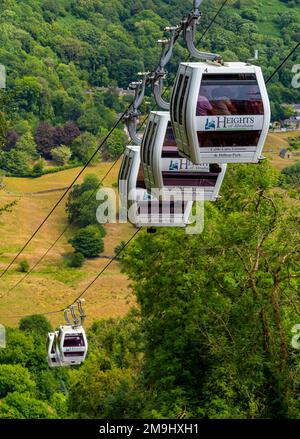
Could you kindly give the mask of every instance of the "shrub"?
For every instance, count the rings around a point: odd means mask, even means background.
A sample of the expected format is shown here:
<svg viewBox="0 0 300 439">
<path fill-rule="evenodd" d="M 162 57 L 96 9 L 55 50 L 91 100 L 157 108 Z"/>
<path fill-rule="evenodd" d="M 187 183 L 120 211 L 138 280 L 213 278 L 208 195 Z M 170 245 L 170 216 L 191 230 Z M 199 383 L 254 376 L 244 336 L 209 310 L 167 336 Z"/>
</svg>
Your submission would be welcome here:
<svg viewBox="0 0 300 439">
<path fill-rule="evenodd" d="M 24 259 L 20 261 L 19 266 L 19 271 L 25 273 L 29 272 L 30 266 L 27 260 L 25 259 Z"/>
<path fill-rule="evenodd" d="M 26 332 L 26 331 L 30 332 L 34 332 L 41 336 L 42 337 L 47 335 L 47 333 L 52 331 L 53 329 L 49 321 L 45 316 L 41 315 L 34 315 L 26 317 L 25 317 L 20 320 L 19 327 L 20 330 Z"/>
<path fill-rule="evenodd" d="M 39 176 L 43 175 L 44 169 L 44 163 L 45 163 L 43 159 L 39 159 L 34 165 L 33 167 L 32 174 L 34 176 Z"/>
<path fill-rule="evenodd" d="M 64 145 L 59 146 L 59 147 L 52 149 L 51 154 L 53 160 L 59 164 L 64 165 L 70 160 L 72 153 L 69 147 L 68 147 Z"/>
<path fill-rule="evenodd" d="M 104 243 L 102 238 L 101 233 L 98 227 L 93 225 L 88 226 L 79 230 L 74 237 L 69 241 L 72 245 L 76 253 L 82 253 L 86 257 L 95 257 L 99 255 L 104 249 Z"/>
<path fill-rule="evenodd" d="M 84 261 L 84 255 L 81 253 L 77 252 L 72 254 L 68 262 L 69 267 L 76 268 L 78 268 L 82 266 Z"/>
</svg>

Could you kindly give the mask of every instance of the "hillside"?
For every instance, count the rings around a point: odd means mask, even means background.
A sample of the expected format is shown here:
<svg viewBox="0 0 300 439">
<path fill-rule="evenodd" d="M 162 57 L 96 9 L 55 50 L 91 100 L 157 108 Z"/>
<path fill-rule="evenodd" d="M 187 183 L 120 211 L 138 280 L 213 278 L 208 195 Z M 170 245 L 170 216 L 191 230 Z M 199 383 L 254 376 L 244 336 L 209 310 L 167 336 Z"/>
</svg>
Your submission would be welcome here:
<svg viewBox="0 0 300 439">
<path fill-rule="evenodd" d="M 0 307 L 1 323 L 10 326 L 18 325 L 19 318 L 6 318 L 1 316 L 24 314 L 35 312 L 45 312 L 63 307 L 66 303 L 72 301 L 108 262 L 107 257 L 114 256 L 114 249 L 123 240 L 127 241 L 134 231 L 134 227 L 129 224 L 112 224 L 106 226 L 107 234 L 104 240 L 105 244 L 105 250 L 101 257 L 86 261 L 81 269 L 68 268 L 66 262 L 66 256 L 72 252 L 72 248 L 68 241 L 73 232 L 72 228 L 59 242 L 36 270 L 10 294 L 5 293 L 25 275 L 17 270 L 20 263 L 16 262 L 6 277 L 0 280 L 0 288 L 1 294 Z M 30 179 L 8 177 L 4 179 L 5 191 L 1 191 L 1 201 L 7 203 L 17 199 L 17 204 L 11 213 L 4 214 L 0 220 L 1 231 L 6 241 L 1 244 L 0 265 L 3 269 L 10 260 L 46 215 L 54 203 L 61 195 L 60 189 L 65 188 L 75 176 L 78 169 L 69 170 L 43 176 L 34 180 Z M 123 316 L 127 312 L 134 301 L 129 285 L 129 281 L 126 275 L 120 272 L 121 268 L 119 262 L 114 262 L 101 278 L 91 289 L 86 297 L 87 301 L 86 307 L 88 315 L 87 325 L 90 325 L 95 318 Z M 26 250 L 20 259 L 26 258 L 31 266 L 36 262 L 58 236 L 67 223 L 66 215 L 63 202 L 50 220 L 43 228 L 33 242 Z M 283 159 L 279 158 L 279 151 L 288 145 L 287 138 L 293 137 L 294 133 L 271 133 L 268 137 L 265 148 L 265 154 L 274 166 L 280 170 L 292 164 L 295 160 Z M 110 166 L 108 162 L 87 169 L 84 174 L 95 173 L 100 178 L 104 176 Z M 110 187 L 116 182 L 120 161 L 104 182 L 105 186 Z M 50 316 L 52 324 L 59 324 L 60 316 Z"/>
<path fill-rule="evenodd" d="M 65 306 L 66 302 L 71 302 L 108 262 L 107 257 L 113 257 L 115 247 L 120 243 L 122 239 L 126 240 L 132 235 L 132 225 L 111 224 L 106 226 L 107 234 L 105 238 L 105 250 L 101 257 L 86 261 L 82 269 L 68 268 L 65 257 L 73 250 L 68 240 L 72 234 L 72 228 L 59 242 L 34 272 L 11 293 L 5 294 L 25 274 L 18 272 L 18 262 L 5 278 L 0 281 L 1 298 L 0 303 L 1 323 L 11 326 L 17 325 L 19 319 L 4 318 L 1 316 L 38 312 L 45 312 Z M 6 238 L 1 244 L 1 252 L 0 256 L 1 268 L 5 266 L 44 218 L 52 206 L 61 195 L 59 188 L 65 188 L 78 171 L 75 167 L 75 169 L 41 177 L 34 180 L 18 178 L 8 178 L 4 179 L 5 191 L 1 191 L 1 199 L 3 203 L 17 200 L 17 204 L 11 213 L 4 214 L 0 220 L 1 234 Z M 120 273 L 120 266 L 115 261 L 91 290 L 87 301 L 88 325 L 96 317 L 114 317 L 126 314 L 133 300 L 129 293 L 127 277 Z M 26 258 L 31 267 L 48 248 L 60 233 L 67 223 L 63 202 L 32 243 L 26 250 L 20 259 Z M 109 164 L 103 164 L 88 169 L 85 174 L 95 173 L 101 178 L 107 171 Z M 108 187 L 117 180 L 118 165 L 105 182 Z M 51 320 L 56 324 L 61 321 L 61 316 L 57 315 Z M 44 193 L 38 193 L 42 191 L 53 191 Z"/>
<path fill-rule="evenodd" d="M 7 72 L 7 88 L 1 95 L 8 133 L 8 143 L 4 141 L 4 152 L 0 153 L 0 166 L 12 153 L 13 171 L 8 172 L 5 164 L 2 173 L 22 175 L 19 163 L 23 165 L 23 155 L 18 161 L 19 155 L 35 150 L 48 160 L 52 149 L 56 148 L 52 132 L 64 139 L 60 130 L 72 121 L 69 147 L 72 155 L 69 163 L 74 167 L 78 161 L 85 162 L 116 117 L 116 113 L 124 108 L 125 101 L 118 99 L 114 91 L 86 93 L 94 87 L 125 86 L 134 78 L 137 71 L 151 69 L 157 61 L 158 52 L 155 41 L 161 36 L 164 25 L 178 21 L 187 7 L 177 0 L 169 4 L 160 0 L 144 2 L 104 1 L 81 1 L 31 0 L 23 4 L 5 0 L 0 5 L 1 46 L 0 51 L 0 63 L 5 65 Z M 203 42 L 203 48 L 221 52 L 227 59 L 250 58 L 255 48 L 260 49 L 260 62 L 268 76 L 280 59 L 279 55 L 291 48 L 299 36 L 300 22 L 299 8 L 279 0 L 261 3 L 243 0 L 229 2 Z M 71 297 L 86 285 L 95 273 L 108 261 L 104 258 L 86 262 L 81 270 L 67 268 L 64 256 L 70 253 L 72 247 L 67 243 L 73 229 L 59 242 L 41 266 L 4 301 L 0 302 L 0 309 L 9 309 L 14 314 L 60 306 L 60 295 L 62 291 Z M 11 214 L 1 216 L 1 231 L 8 237 L 1 245 L 0 261 L 3 267 L 20 248 L 60 195 L 60 192 L 34 194 L 34 192 L 66 187 L 80 169 L 75 168 L 43 176 L 37 179 L 5 177 L 5 193 L 1 191 L 1 205 L 16 199 L 18 203 Z M 128 308 L 127 303 L 128 283 L 125 276 L 120 274 L 118 264 L 114 263 L 110 285 L 104 286 L 106 299 L 102 304 L 101 285 L 95 287 L 91 296 L 97 307 L 89 305 L 89 317 L 112 316 L 124 313 Z M 62 204 L 24 254 L 31 266 L 56 237 L 67 220 Z M 289 90 L 290 68 L 296 58 L 285 66 L 279 77 L 280 85 L 270 85 L 272 106 L 275 114 L 283 111 L 278 105 L 284 97 L 285 101 L 297 102 L 298 90 Z M 131 234 L 131 226 L 112 225 L 107 227 L 104 256 L 112 256 L 114 248 Z M 286 135 L 270 134 L 266 147 L 267 155 L 279 169 L 291 164 L 291 160 L 278 158 L 278 151 L 286 145 Z M 106 156 L 113 158 L 119 155 L 125 140 L 120 129 L 106 150 Z M 208 23 L 220 3 L 216 1 L 203 3 L 203 27 Z M 2 295 L 21 277 L 15 267 L 1 283 Z M 177 45 L 170 69 L 172 79 L 180 59 L 186 58 L 185 50 Z M 104 162 L 89 170 L 101 177 L 110 164 Z M 32 172 L 29 168 L 37 161 L 34 155 L 28 158 L 25 175 Z M 116 183 L 117 167 L 108 177 L 108 184 Z M 77 137 L 82 138 L 79 155 Z M 18 321 L 9 319 L 7 323 L 14 326 Z M 39 128 L 45 121 L 49 126 Z M 235 50 L 231 49 L 233 38 Z M 222 29 L 222 38 L 217 37 Z"/>
</svg>

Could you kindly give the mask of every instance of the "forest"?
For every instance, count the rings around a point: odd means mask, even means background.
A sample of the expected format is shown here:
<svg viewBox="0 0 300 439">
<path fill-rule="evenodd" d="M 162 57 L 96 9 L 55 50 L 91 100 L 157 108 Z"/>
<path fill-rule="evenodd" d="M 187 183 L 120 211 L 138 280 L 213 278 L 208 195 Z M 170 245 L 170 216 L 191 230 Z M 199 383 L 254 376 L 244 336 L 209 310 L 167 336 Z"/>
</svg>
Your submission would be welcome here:
<svg viewBox="0 0 300 439">
<path fill-rule="evenodd" d="M 156 40 L 161 37 L 165 26 L 178 23 L 189 5 L 178 1 L 166 2 L 158 0 L 137 1 L 105 0 L 29 0 L 22 2 L 11 0 L 2 0 L 0 6 L 0 60 L 7 73 L 7 89 L 0 94 L 2 127 L 2 148 L 0 156 L 0 170 L 4 175 L 36 176 L 85 163 L 100 141 L 115 122 L 116 113 L 123 111 L 130 96 L 119 99 L 115 86 L 127 88 L 138 72 L 152 70 L 158 62 L 158 51 Z M 213 31 L 206 34 L 203 43 L 203 49 L 221 53 L 224 60 L 248 60 L 253 58 L 255 49 L 259 51 L 259 63 L 263 68 L 266 78 L 270 75 L 288 49 L 300 37 L 300 17 L 298 1 L 281 2 L 277 0 L 276 4 L 288 3 L 284 12 L 280 9 L 269 17 L 262 12 L 263 5 L 257 1 L 232 0 L 222 14 L 222 19 L 215 23 Z M 291 115 L 290 109 L 280 105 L 297 102 L 300 90 L 289 87 L 293 76 L 291 71 L 296 58 L 288 62 L 269 87 L 273 119 L 277 120 Z M 109 160 L 116 158 L 122 151 L 127 139 L 120 126 L 114 133 L 102 152 L 102 159 Z M 186 50 L 179 43 L 169 67 L 169 85 L 173 81 L 179 61 L 186 59 Z M 204 2 L 203 29 L 208 23 L 219 6 L 218 1 Z"/>
<path fill-rule="evenodd" d="M 7 347 L 0 350 L 0 419 L 132 418 L 223 419 L 300 418 L 299 352 L 291 346 L 292 327 L 300 322 L 300 285 L 299 256 L 300 252 L 299 165 L 280 173 L 267 160 L 257 165 L 231 165 L 222 188 L 222 199 L 214 204 L 205 202 L 205 228 L 201 235 L 187 235 L 179 229 L 158 230 L 155 235 L 141 231 L 119 257 L 122 270 L 129 278 L 136 303 L 126 315 L 120 318 L 95 320 L 88 330 L 89 350 L 87 361 L 78 369 L 48 369 L 45 345 L 47 333 L 54 329 L 46 316 L 36 315 L 22 318 L 16 327 L 7 329 Z M 117 87 L 126 88 L 139 71 L 154 69 L 158 60 L 157 41 L 166 25 L 179 21 L 192 2 L 153 0 L 0 0 L 0 62 L 7 70 L 7 88 L 0 91 L 0 171 L 2 175 L 37 178 L 43 174 L 84 164 L 130 101 L 130 95 L 118 96 Z M 263 4 L 259 1 L 233 0 L 222 10 L 222 15 L 202 41 L 203 49 L 220 53 L 225 60 L 250 60 L 259 49 L 259 62 L 267 79 L 300 38 L 300 0 L 273 0 Z M 300 62 L 299 50 L 273 78 L 268 88 L 274 121 L 293 114 L 288 104 L 300 103 L 300 91 L 291 87 L 293 65 Z M 86 208 L 86 193 L 100 183 L 91 175 L 81 186 L 75 186 L 69 197 L 66 212 L 69 220 L 97 235 L 96 254 L 100 253 L 105 228 L 88 220 L 93 216 L 95 205 Z M 96 161 L 113 161 L 121 154 L 128 139 L 121 126 L 112 135 Z M 170 66 L 167 84 L 172 84 L 179 61 L 187 59 L 187 50 L 178 43 Z M 217 0 L 203 3 L 203 29 L 208 24 L 221 4 Z M 12 206 L 0 204 L 0 221 L 8 221 Z M 74 251 L 87 256 L 80 237 L 73 240 Z"/>
</svg>

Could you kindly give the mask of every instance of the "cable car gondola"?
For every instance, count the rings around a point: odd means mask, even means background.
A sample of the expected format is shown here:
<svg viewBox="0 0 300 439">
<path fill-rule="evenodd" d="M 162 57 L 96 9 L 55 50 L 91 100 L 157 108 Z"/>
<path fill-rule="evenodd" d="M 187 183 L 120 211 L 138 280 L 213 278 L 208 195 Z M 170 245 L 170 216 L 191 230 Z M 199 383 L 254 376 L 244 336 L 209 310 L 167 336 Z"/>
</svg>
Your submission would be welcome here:
<svg viewBox="0 0 300 439">
<path fill-rule="evenodd" d="M 59 330 L 55 338 L 54 344 L 57 356 L 62 366 L 70 366 L 79 365 L 84 362 L 87 352 L 88 345 L 86 336 L 85 331 L 82 326 L 75 327 L 67 325 L 69 326 L 60 326 Z"/>
<path fill-rule="evenodd" d="M 47 347 L 48 359 L 48 363 L 49 367 L 57 367 L 61 366 L 60 362 L 58 359 L 55 347 L 55 343 L 54 342 L 57 335 L 57 331 L 56 333 L 49 333 L 47 339 Z"/>
<path fill-rule="evenodd" d="M 82 364 L 86 358 L 88 347 L 87 339 L 84 328 L 82 326 L 85 319 L 85 315 L 82 306 L 83 298 L 77 301 L 80 317 L 79 321 L 74 309 L 74 305 L 72 305 L 64 311 L 64 314 L 67 324 L 60 326 L 59 330 L 52 333 L 48 333 L 47 341 L 48 367 L 73 366 Z M 71 323 L 68 316 L 70 310 L 73 318 L 73 326 Z"/>
<path fill-rule="evenodd" d="M 199 189 L 203 191 L 203 197 L 205 201 L 215 201 L 219 196 L 219 192 L 225 175 L 227 164 L 202 164 L 196 165 L 189 160 L 181 157 L 179 154 L 170 120 L 170 116 L 169 112 L 157 111 L 159 112 L 151 112 L 143 138 L 141 149 L 141 157 L 145 179 L 146 188 L 150 193 L 152 189 L 164 189 L 169 190 L 175 188 L 185 189 L 185 195 L 192 199 L 195 193 Z"/>
<path fill-rule="evenodd" d="M 140 160 L 140 146 L 127 146 L 124 153 L 123 160 L 120 170 L 119 177 L 119 190 L 121 202 L 121 206 L 125 218 L 125 210 L 127 219 L 138 227 L 186 227 L 189 223 L 189 217 L 192 207 L 192 201 L 185 201 L 173 199 L 167 200 L 160 200 L 156 199 L 147 191 L 144 179 L 144 175 Z"/>
<path fill-rule="evenodd" d="M 255 163 L 262 159 L 262 151 L 269 127 L 270 121 L 270 104 L 262 72 L 260 67 L 243 63 L 227 63 L 223 64 L 204 62 L 196 63 L 182 63 L 179 68 L 171 100 L 171 117 L 177 145 L 181 156 L 187 158 L 196 164 L 203 163 Z"/>
</svg>

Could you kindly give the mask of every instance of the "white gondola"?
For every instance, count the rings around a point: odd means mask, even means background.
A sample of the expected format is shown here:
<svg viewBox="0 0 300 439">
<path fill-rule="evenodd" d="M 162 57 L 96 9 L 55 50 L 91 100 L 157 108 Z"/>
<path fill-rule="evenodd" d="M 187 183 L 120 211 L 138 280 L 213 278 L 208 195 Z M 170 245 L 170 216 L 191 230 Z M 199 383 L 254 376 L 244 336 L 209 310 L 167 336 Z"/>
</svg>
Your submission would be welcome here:
<svg viewBox="0 0 300 439">
<path fill-rule="evenodd" d="M 79 365 L 84 362 L 86 357 L 88 348 L 88 344 L 84 328 L 81 326 L 76 327 L 67 325 L 65 326 L 60 326 L 59 330 L 56 334 L 54 341 L 54 345 L 57 357 L 59 362 L 61 366 L 70 366 Z"/>
<path fill-rule="evenodd" d="M 170 120 L 170 116 L 169 112 L 157 111 L 159 112 L 151 112 L 149 118 L 143 139 L 141 149 L 141 157 L 145 179 L 146 188 L 150 193 L 152 189 L 165 189 L 168 191 L 177 188 L 185 191 L 185 195 L 192 199 L 197 190 L 203 191 L 203 199 L 206 201 L 215 201 L 219 196 L 219 192 L 225 175 L 227 164 L 203 164 L 195 165 L 189 160 L 181 157 L 179 154 Z"/>
<path fill-rule="evenodd" d="M 140 146 L 127 146 L 124 153 L 123 160 L 120 170 L 119 177 L 119 191 L 123 216 L 138 227 L 186 227 L 189 223 L 189 218 L 193 204 L 192 201 L 184 201 L 173 199 L 161 201 L 150 195 L 146 188 L 144 178 L 143 170 L 140 160 Z"/>
<path fill-rule="evenodd" d="M 52 367 L 57 367 L 61 366 L 60 362 L 57 355 L 55 343 L 55 338 L 57 334 L 57 332 L 55 333 L 49 333 L 47 339 L 47 347 L 48 359 L 48 363 L 49 367 L 54 368 Z"/>
<path fill-rule="evenodd" d="M 196 63 L 182 63 L 179 68 L 171 100 L 171 117 L 176 140 L 180 155 L 197 164 L 202 163 L 244 163 L 257 162 L 262 158 L 261 154 L 268 131 L 270 122 L 270 104 L 261 68 L 256 66 L 243 63 L 227 63 L 223 64 L 204 62 Z"/>
</svg>

